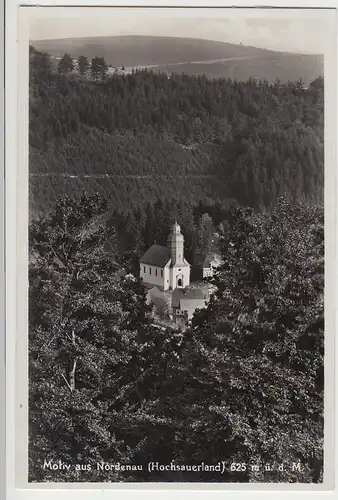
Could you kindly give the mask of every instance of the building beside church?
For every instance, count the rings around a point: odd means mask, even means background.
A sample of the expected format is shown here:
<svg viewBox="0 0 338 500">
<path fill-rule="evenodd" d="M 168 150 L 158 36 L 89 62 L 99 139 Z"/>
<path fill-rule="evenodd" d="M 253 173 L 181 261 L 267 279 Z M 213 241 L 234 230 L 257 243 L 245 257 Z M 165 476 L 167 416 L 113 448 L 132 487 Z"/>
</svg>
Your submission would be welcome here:
<svg viewBox="0 0 338 500">
<path fill-rule="evenodd" d="M 203 264 L 203 278 L 205 278 L 212 277 L 216 269 L 220 267 L 223 263 L 223 261 L 221 257 L 218 253 L 214 252 L 209 252 L 206 256 L 204 261 Z"/>
<path fill-rule="evenodd" d="M 179 224 L 175 221 L 167 240 L 167 246 L 163 246 L 155 244 L 148 249 L 140 260 L 140 277 L 146 285 L 156 286 L 161 290 L 173 290 L 177 288 L 184 288 L 190 286 L 190 265 L 184 257 L 184 238 Z"/>
<path fill-rule="evenodd" d="M 172 301 L 173 321 L 178 325 L 183 326 L 187 324 L 189 320 L 191 320 L 196 309 L 202 309 L 206 307 L 209 300 L 209 293 L 207 288 L 204 289 L 192 286 L 187 288 L 183 289 L 176 288 L 172 293 Z"/>
</svg>

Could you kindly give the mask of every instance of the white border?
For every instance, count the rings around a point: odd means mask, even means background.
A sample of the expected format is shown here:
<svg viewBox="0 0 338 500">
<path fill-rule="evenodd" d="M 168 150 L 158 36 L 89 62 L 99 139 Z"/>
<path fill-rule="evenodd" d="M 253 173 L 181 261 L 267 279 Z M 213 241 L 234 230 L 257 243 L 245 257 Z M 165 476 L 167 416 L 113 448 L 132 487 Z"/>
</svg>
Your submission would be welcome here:
<svg viewBox="0 0 338 500">
<path fill-rule="evenodd" d="M 5 250 L 5 207 L 4 188 L 5 190 L 4 149 L 5 142 L 4 133 L 4 52 L 0 51 L 0 86 L 1 90 L 0 111 L 0 263 L 0 283 L 0 351 L 1 355 L 0 372 L 0 443 L 1 447 L 0 452 L 0 463 L 5 463 L 6 459 L 5 441 L 6 437 L 5 412 L 5 363 L 3 362 L 5 359 Z M 4 47 L 4 22 L 5 4 L 3 0 L 0 0 L 0 18 L 3 22 L 0 27 L 0 47 Z M 4 466 L 0 472 L 0 497 L 5 496 L 6 484 L 6 470 Z"/>
<path fill-rule="evenodd" d="M 22 285 L 22 277 L 27 271 L 25 262 L 22 268 L 18 270 L 17 262 L 25 258 L 27 230 L 27 184 L 22 173 L 17 177 L 16 166 L 20 157 L 27 172 L 27 127 L 22 126 L 28 118 L 25 86 L 18 92 L 19 86 L 25 82 L 25 73 L 20 61 L 20 76 L 18 72 L 18 39 L 22 37 L 22 26 L 18 27 L 18 10 L 19 0 L 6 0 L 6 128 L 8 132 L 6 136 L 6 307 L 6 333 L 7 337 L 6 354 L 7 364 L 6 368 L 7 382 L 6 400 L 7 432 L 7 498 L 15 499 L 34 498 L 67 498 L 71 496 L 76 500 L 110 495 L 128 497 L 135 494 L 140 498 L 160 495 L 167 499 L 174 492 L 177 497 L 186 497 L 189 493 L 186 487 L 201 498 L 208 498 L 211 492 L 218 495 L 226 492 L 227 496 L 244 496 L 250 491 L 250 498 L 273 497 L 278 498 L 288 490 L 286 496 L 292 499 L 306 493 L 303 491 L 295 491 L 297 485 L 283 485 L 283 491 L 262 491 L 262 485 L 237 485 L 235 490 L 232 484 L 215 492 L 210 484 L 205 485 L 203 490 L 197 489 L 198 485 L 183 485 L 174 483 L 175 490 L 171 491 L 172 483 L 113 485 L 114 489 L 106 489 L 109 485 L 103 483 L 86 485 L 82 484 L 62 485 L 63 489 L 51 490 L 44 488 L 48 485 L 30 485 L 29 489 L 15 489 L 15 449 L 22 444 L 23 436 L 17 435 L 17 443 L 15 443 L 15 422 L 18 415 L 27 412 L 27 403 L 15 400 L 15 391 L 21 388 L 16 377 L 14 360 L 19 351 L 25 347 L 22 343 L 16 343 L 16 336 L 19 332 L 18 326 L 26 320 L 27 310 L 17 308 L 18 301 L 17 291 L 25 302 L 25 289 Z M 336 98 L 337 57 L 333 50 L 325 64 L 327 68 L 335 68 L 332 83 L 326 89 L 326 110 L 325 114 L 326 138 L 325 150 L 326 160 L 325 174 L 328 179 L 328 168 L 333 169 L 330 182 L 326 182 L 325 194 L 334 204 L 337 212 L 337 199 L 335 195 L 337 187 L 337 177 L 335 173 L 337 163 L 336 134 L 337 105 Z M 326 293 L 326 306 L 333 307 L 336 294 L 337 269 L 334 264 L 334 258 L 338 255 L 334 228 L 338 228 L 334 213 L 326 205 L 326 229 L 330 227 L 330 233 L 326 232 L 326 260 L 331 264 L 326 271 L 326 289 L 331 293 Z M 179 7 L 190 6 L 227 7 L 234 6 L 234 2 L 228 1 L 142 1 L 133 1 L 123 0 L 114 2 L 105 0 L 93 4 L 97 6 L 148 6 Z M 270 0 L 267 7 L 292 8 L 337 8 L 336 0 L 317 1 L 313 0 L 276 1 Z M 325 426 L 332 427 L 335 404 L 334 398 L 328 398 L 326 393 Z M 311 496 L 318 498 L 333 498 L 334 491 L 320 491 L 316 484 L 311 491 L 306 487 L 312 485 L 299 485 Z M 331 344 L 325 363 L 325 375 L 330 377 L 330 387 L 334 382 L 331 370 L 335 350 Z M 70 6 L 70 2 L 59 2 L 51 0 L 39 0 L 38 6 Z M 326 435 L 325 446 L 337 445 L 337 432 L 334 437 Z M 243 0 L 236 7 L 257 7 L 257 2 Z M 72 0 L 71 6 L 88 6 L 93 5 L 92 1 L 78 1 Z M 38 5 L 31 0 L 26 0 L 25 5 Z M 20 221 L 20 231 L 16 232 L 18 217 Z M 337 474 L 338 464 L 336 455 L 335 460 L 335 469 Z M 28 370 L 25 362 L 23 370 Z M 334 331 L 332 320 L 330 325 Z"/>
</svg>

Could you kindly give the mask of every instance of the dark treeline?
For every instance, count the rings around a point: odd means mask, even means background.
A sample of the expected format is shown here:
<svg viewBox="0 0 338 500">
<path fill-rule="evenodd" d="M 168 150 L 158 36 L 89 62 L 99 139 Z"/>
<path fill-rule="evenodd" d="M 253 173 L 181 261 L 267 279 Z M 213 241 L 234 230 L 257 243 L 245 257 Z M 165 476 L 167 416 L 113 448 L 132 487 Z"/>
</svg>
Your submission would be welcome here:
<svg viewBox="0 0 338 500">
<path fill-rule="evenodd" d="M 107 75 L 98 62 L 97 78 L 88 78 L 86 74 L 88 61 L 83 61 L 83 75 L 72 71 L 68 61 L 60 62 L 58 70 L 54 68 L 48 55 L 30 49 L 30 156 L 31 182 L 31 207 L 33 215 L 50 210 L 59 194 L 71 194 L 84 188 L 89 192 L 98 191 L 107 196 L 112 207 L 121 211 L 128 211 L 131 203 L 139 207 L 150 200 L 187 197 L 197 203 L 209 197 L 218 198 L 222 201 L 234 199 L 240 204 L 261 209 L 271 206 L 281 194 L 288 193 L 293 202 L 303 197 L 314 203 L 323 203 L 323 135 L 324 82 L 322 78 L 313 81 L 307 90 L 301 81 L 284 83 L 277 81 L 273 84 L 252 80 L 244 82 L 178 74 L 168 75 L 145 70 L 124 74 Z"/>
</svg>

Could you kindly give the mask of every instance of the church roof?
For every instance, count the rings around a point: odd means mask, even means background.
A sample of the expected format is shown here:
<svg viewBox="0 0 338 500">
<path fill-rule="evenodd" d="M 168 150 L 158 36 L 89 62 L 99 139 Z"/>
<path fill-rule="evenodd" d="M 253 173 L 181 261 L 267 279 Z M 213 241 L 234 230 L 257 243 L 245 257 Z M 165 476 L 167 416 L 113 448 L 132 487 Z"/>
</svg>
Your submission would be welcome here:
<svg viewBox="0 0 338 500">
<path fill-rule="evenodd" d="M 171 254 L 169 249 L 164 246 L 154 244 L 148 249 L 140 260 L 140 264 L 146 264 L 155 266 L 160 267 L 164 267 L 168 263 L 171 258 Z"/>
</svg>

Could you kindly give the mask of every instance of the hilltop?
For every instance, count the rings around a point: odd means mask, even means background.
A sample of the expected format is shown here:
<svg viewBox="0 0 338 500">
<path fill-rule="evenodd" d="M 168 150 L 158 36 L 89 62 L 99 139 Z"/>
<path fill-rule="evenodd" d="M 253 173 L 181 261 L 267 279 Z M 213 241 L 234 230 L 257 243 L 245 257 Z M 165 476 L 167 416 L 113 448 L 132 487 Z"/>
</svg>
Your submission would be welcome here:
<svg viewBox="0 0 338 500">
<path fill-rule="evenodd" d="M 37 50 L 48 52 L 52 57 L 60 57 L 67 51 L 74 59 L 83 54 L 90 59 L 96 56 L 103 57 L 108 64 L 114 67 L 151 67 L 153 71 L 185 73 L 192 75 L 204 74 L 209 77 L 228 78 L 245 81 L 250 78 L 272 81 L 279 79 L 283 81 L 295 81 L 302 79 L 307 86 L 315 77 L 324 75 L 324 57 L 316 54 L 298 54 L 274 51 L 248 46 L 208 40 L 172 37 L 130 36 L 108 36 L 103 37 L 76 38 L 30 41 Z"/>
</svg>

